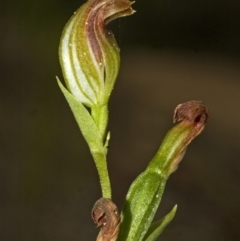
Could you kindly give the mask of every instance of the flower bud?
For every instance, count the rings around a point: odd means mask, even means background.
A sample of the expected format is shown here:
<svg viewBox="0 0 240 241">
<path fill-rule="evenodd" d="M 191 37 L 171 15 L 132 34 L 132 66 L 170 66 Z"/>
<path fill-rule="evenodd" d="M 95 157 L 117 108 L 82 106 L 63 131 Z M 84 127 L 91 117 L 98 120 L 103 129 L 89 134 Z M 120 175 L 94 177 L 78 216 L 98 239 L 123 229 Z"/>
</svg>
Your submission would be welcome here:
<svg viewBox="0 0 240 241">
<path fill-rule="evenodd" d="M 64 28 L 60 43 L 59 52 L 61 65 L 64 77 L 68 90 L 82 103 L 89 107 L 97 106 L 106 104 L 110 95 L 118 73 L 120 61 L 118 48 L 114 36 L 111 31 L 106 28 L 107 23 L 116 18 L 129 15 L 134 12 L 131 7 L 132 2 L 128 0 L 89 0 L 76 11 Z"/>
<path fill-rule="evenodd" d="M 193 139 L 195 139 L 204 129 L 206 124 L 209 117 L 209 113 L 208 109 L 201 101 L 197 101 L 193 100 L 179 105 L 175 108 L 173 119 L 174 123 L 176 122 L 180 122 L 171 129 L 167 134 L 165 138 L 152 163 L 153 167 L 155 164 L 161 171 L 166 173 L 169 175 L 176 170 L 185 153 L 186 149 Z"/>
</svg>

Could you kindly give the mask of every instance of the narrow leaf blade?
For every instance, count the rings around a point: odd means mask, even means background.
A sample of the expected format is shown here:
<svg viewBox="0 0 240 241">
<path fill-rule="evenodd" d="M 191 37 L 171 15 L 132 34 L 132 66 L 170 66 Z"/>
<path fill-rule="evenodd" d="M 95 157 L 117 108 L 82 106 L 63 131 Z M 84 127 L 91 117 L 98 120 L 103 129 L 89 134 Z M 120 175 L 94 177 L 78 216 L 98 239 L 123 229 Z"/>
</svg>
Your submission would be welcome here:
<svg viewBox="0 0 240 241">
<path fill-rule="evenodd" d="M 171 222 L 175 215 L 177 209 L 177 205 L 174 206 L 174 207 L 165 217 L 158 221 L 152 224 L 149 229 L 144 239 L 144 241 L 155 241 L 161 234 L 170 222 Z"/>
</svg>

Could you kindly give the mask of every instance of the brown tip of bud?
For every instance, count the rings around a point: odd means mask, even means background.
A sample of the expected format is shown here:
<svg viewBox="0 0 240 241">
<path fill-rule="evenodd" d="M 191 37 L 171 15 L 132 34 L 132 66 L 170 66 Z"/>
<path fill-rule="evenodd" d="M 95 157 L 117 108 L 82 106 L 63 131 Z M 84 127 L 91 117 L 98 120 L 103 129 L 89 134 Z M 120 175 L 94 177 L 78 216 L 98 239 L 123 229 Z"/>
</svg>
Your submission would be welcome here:
<svg viewBox="0 0 240 241">
<path fill-rule="evenodd" d="M 97 241 L 115 241 L 117 238 L 119 230 L 120 221 L 120 217 L 118 213 L 117 207 L 111 200 L 111 199 L 104 198 L 100 198 L 95 204 L 92 210 L 92 216 L 93 220 L 97 225 L 97 227 L 102 226 L 102 227 L 97 238 Z"/>
<path fill-rule="evenodd" d="M 188 121 L 192 123 L 198 124 L 205 124 L 207 121 L 209 117 L 209 112 L 207 108 L 201 101 L 197 101 L 193 100 L 182 104 L 180 104 L 176 107 L 174 112 L 173 121 L 174 123 L 180 121 Z"/>
</svg>

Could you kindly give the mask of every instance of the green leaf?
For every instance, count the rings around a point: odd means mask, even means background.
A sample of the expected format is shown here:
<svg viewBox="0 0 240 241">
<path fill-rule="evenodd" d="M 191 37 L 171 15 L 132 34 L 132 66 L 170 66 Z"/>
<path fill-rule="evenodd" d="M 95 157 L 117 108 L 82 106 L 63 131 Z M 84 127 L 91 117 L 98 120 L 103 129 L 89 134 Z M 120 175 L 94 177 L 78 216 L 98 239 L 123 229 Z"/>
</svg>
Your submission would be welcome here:
<svg viewBox="0 0 240 241">
<path fill-rule="evenodd" d="M 148 230 L 153 220 L 156 211 L 159 205 L 166 184 L 167 176 L 156 172 L 152 172 L 151 170 L 147 169 L 137 177 L 135 181 L 132 184 L 127 195 L 122 213 L 122 222 L 120 227 L 120 231 L 118 241 L 141 241 L 144 237 Z"/>
<path fill-rule="evenodd" d="M 102 150 L 99 152 L 103 152 L 103 147 L 101 139 L 101 136 L 97 127 L 89 112 L 88 111 L 81 102 L 76 99 L 61 83 L 59 79 L 57 77 L 58 84 L 68 102 L 77 122 L 79 127 L 81 131 L 91 150 L 92 152 Z"/>
<path fill-rule="evenodd" d="M 158 221 L 153 223 L 150 227 L 146 235 L 145 236 L 144 241 L 155 241 L 160 235 L 170 222 L 171 222 L 175 215 L 177 209 L 177 205 L 174 206 L 174 207 L 165 217 Z"/>
</svg>

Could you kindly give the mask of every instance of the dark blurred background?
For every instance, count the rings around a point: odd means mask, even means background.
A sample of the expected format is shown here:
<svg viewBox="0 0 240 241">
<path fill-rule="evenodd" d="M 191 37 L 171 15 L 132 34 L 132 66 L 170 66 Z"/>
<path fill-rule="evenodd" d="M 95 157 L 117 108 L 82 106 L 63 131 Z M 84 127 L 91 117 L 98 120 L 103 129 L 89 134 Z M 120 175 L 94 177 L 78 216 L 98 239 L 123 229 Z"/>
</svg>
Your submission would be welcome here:
<svg viewBox="0 0 240 241">
<path fill-rule="evenodd" d="M 133 7 L 138 11 L 133 16 L 114 21 L 110 26 L 113 30 L 121 50 L 122 63 L 119 77 L 110 102 L 110 122 L 111 138 L 109 154 L 109 167 L 113 190 L 113 198 L 120 210 L 130 184 L 145 167 L 158 148 L 168 129 L 172 127 L 172 116 L 175 105 L 191 100 L 202 100 L 210 109 L 211 117 L 205 130 L 191 145 L 177 172 L 170 177 L 160 208 L 156 218 L 160 218 L 170 210 L 175 203 L 179 205 L 176 217 L 159 240 L 210 241 L 240 241 L 240 124 L 240 1 L 234 0 L 177 0 L 137 0 Z M 78 0 L 51 0 L 19 1 L 2 1 L 0 9 L 0 208 L 0 241 L 60 241 L 95 240 L 98 231 L 91 220 L 90 213 L 93 204 L 101 195 L 97 174 L 87 146 L 80 133 L 70 110 L 56 83 L 55 75 L 63 80 L 58 59 L 58 45 L 62 29 L 72 14 L 84 1 Z"/>
</svg>

